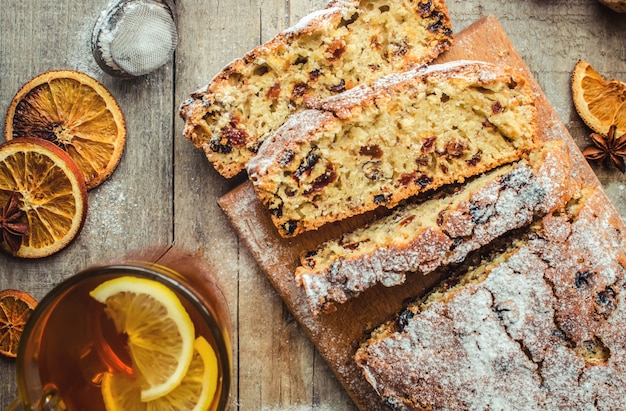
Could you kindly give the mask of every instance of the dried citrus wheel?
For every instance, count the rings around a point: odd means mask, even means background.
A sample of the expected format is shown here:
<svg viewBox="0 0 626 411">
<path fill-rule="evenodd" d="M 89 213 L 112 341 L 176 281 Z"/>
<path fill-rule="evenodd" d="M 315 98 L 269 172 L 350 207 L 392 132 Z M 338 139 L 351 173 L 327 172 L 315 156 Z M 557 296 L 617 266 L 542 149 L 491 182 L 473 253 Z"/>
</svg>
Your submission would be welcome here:
<svg viewBox="0 0 626 411">
<path fill-rule="evenodd" d="M 134 411 L 139 410 L 162 411 L 205 411 L 209 410 L 214 398 L 217 386 L 218 372 L 217 358 L 212 347 L 203 337 L 199 337 L 194 343 L 194 354 L 187 372 L 180 384 L 170 393 L 153 401 L 141 402 L 140 395 L 140 389 L 134 379 L 124 373 L 114 374 L 107 373 L 103 376 L 102 385 L 102 393 L 105 405 L 107 411 Z"/>
<path fill-rule="evenodd" d="M 5 125 L 5 136 L 7 140 L 19 137 L 29 136 L 42 138 L 54 143 L 68 152 L 84 175 L 88 189 L 95 187 L 111 175 L 120 161 L 126 138 L 126 127 L 123 114 L 116 100 L 102 84 L 84 73 L 69 70 L 48 71 L 27 82 L 17 93 L 9 105 Z"/>
<path fill-rule="evenodd" d="M 105 312 L 115 325 L 117 331 L 126 335 L 128 348 L 132 359 L 133 371 L 137 376 L 141 391 L 141 401 L 150 401 L 168 394 L 180 384 L 186 373 L 192 359 L 195 334 L 194 326 L 187 312 L 174 292 L 157 281 L 129 276 L 124 276 L 102 283 L 89 293 L 92 297 L 105 305 Z"/>
<path fill-rule="evenodd" d="M 4 241 L 0 240 L 0 247 L 19 257 L 30 258 L 44 257 L 59 251 L 69 244 L 81 230 L 87 213 L 88 197 L 83 177 L 72 160 L 66 152 L 49 142 L 36 138 L 19 138 L 0 145 L 0 206 L 2 213 L 0 220 L 0 230 L 3 234 Z M 15 230 L 21 239 L 6 241 L 11 230 L 11 221 L 18 223 L 27 230 Z"/>
<path fill-rule="evenodd" d="M 623 135 L 626 131 L 626 84 L 618 80 L 607 81 L 593 69 L 592 65 L 580 59 L 572 72 L 572 94 L 575 107 L 582 120 L 594 131 L 604 136 L 608 135 L 609 129 L 612 125 L 616 125 L 616 135 Z"/>
<path fill-rule="evenodd" d="M 0 292 L 0 354 L 10 357 L 16 357 L 19 341 L 25 325 L 29 318 L 37 303 L 35 299 L 27 293 L 17 290 L 7 289 Z"/>
</svg>

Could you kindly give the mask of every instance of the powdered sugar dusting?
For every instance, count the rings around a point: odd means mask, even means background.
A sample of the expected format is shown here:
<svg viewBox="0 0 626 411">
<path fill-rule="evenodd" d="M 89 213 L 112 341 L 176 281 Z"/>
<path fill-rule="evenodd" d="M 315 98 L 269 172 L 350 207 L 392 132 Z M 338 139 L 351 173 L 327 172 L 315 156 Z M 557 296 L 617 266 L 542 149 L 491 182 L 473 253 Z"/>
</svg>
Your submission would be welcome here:
<svg viewBox="0 0 626 411">
<path fill-rule="evenodd" d="M 385 88 L 401 83 L 409 81 L 415 81 L 415 77 L 440 76 L 459 76 L 464 78 L 471 82 L 488 83 L 496 81 L 500 77 L 505 76 L 507 71 L 490 63 L 470 60 L 457 60 L 438 64 L 425 65 L 413 70 L 401 73 L 393 73 L 378 80 L 373 86 Z"/>
<path fill-rule="evenodd" d="M 570 176 L 571 165 L 563 142 L 549 144 L 533 166 L 523 161 L 508 171 L 493 177 L 487 175 L 471 186 L 448 198 L 405 207 L 369 226 L 322 245 L 318 250 L 319 257 L 309 257 L 296 272 L 296 277 L 304 287 L 312 311 L 315 315 L 333 303 L 342 303 L 379 283 L 389 287 L 405 282 L 407 272 L 429 273 L 440 267 L 463 261 L 468 254 L 510 231 L 528 224 L 537 216 L 563 206 L 573 194 L 573 188 L 577 186 Z"/>
<path fill-rule="evenodd" d="M 285 34 L 306 32 L 314 28 L 317 30 L 326 27 L 331 28 L 334 24 L 332 16 L 335 14 L 339 15 L 344 18 L 349 19 L 351 14 L 354 13 L 360 2 L 357 0 L 335 0 L 329 2 L 326 8 L 314 11 L 303 17 L 295 24 L 283 31 Z"/>
<path fill-rule="evenodd" d="M 333 23 L 331 17 L 334 14 L 341 14 L 341 9 L 336 7 L 331 8 L 316 10 L 305 16 L 298 22 L 292 26 L 284 30 L 284 34 L 295 33 L 299 33 L 307 30 L 313 27 L 317 29 L 326 29 L 332 27 Z"/>
<path fill-rule="evenodd" d="M 296 113 L 289 117 L 285 123 L 273 134 L 264 142 L 256 156 L 253 157 L 248 161 L 247 168 L 248 173 L 253 181 L 267 174 L 272 166 L 279 162 L 280 156 L 285 155 L 285 149 L 288 142 L 295 142 L 306 139 L 310 134 L 315 132 L 324 127 L 326 123 L 334 121 L 334 117 L 329 113 L 316 110 L 306 110 Z"/>
<path fill-rule="evenodd" d="M 348 118 L 351 109 L 359 107 L 376 98 L 386 94 L 386 89 L 410 85 L 416 87 L 421 83 L 421 79 L 425 79 L 429 77 L 438 78 L 445 78 L 460 77 L 471 83 L 485 84 L 494 82 L 508 74 L 505 70 L 489 63 L 469 60 L 459 60 L 438 64 L 424 65 L 411 70 L 389 74 L 379 79 L 370 86 L 362 85 L 353 88 L 338 95 L 329 97 L 313 105 L 320 108 L 333 111 L 339 118 Z"/>
<path fill-rule="evenodd" d="M 626 300 L 624 296 L 624 239 L 615 233 L 615 213 L 606 207 L 601 193 L 595 190 L 585 190 L 579 205 L 569 209 L 569 215 L 556 214 L 545 217 L 543 228 L 537 227 L 534 235 L 505 258 L 494 263 L 485 281 L 471 283 L 454 292 L 447 302 L 435 301 L 421 312 L 404 316 L 390 331 L 372 339 L 356 354 L 357 361 L 379 394 L 400 410 L 415 409 L 408 404 L 451 410 L 481 409 L 550 410 L 587 410 L 589 404 L 596 404 L 598 410 L 622 409 L 626 380 L 623 376 L 626 371 L 626 333 L 622 324 L 626 318 Z M 564 227 L 556 231 L 570 235 L 553 237 L 549 231 L 560 225 Z"/>
</svg>

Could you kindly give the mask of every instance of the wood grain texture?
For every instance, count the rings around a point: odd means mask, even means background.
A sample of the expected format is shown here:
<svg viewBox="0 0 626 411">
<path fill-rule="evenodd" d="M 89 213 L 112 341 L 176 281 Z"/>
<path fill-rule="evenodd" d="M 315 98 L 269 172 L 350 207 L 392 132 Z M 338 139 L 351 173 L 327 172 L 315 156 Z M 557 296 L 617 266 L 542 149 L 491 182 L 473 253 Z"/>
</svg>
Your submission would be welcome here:
<svg viewBox="0 0 626 411">
<path fill-rule="evenodd" d="M 188 94 L 207 83 L 223 66 L 313 10 L 323 6 L 327 0 L 182 0 L 178 2 L 180 42 L 174 60 L 158 71 L 132 81 L 119 81 L 103 74 L 92 59 L 89 41 L 94 22 L 110 0 L 2 0 L 0 10 L 0 112 L 3 116 L 13 95 L 29 78 L 49 69 L 78 69 L 102 81 L 120 103 L 128 123 L 128 144 L 120 165 L 108 181 L 89 193 L 90 208 L 87 223 L 77 240 L 60 254 L 38 261 L 20 261 L 0 253 L 0 288 L 20 288 L 40 299 L 52 286 L 80 269 L 132 249 L 174 242 L 213 261 L 230 305 L 234 332 L 234 382 L 229 408 L 247 410 L 355 410 L 352 401 L 256 263 L 250 252 L 237 236 L 216 201 L 243 181 L 226 181 L 217 174 L 199 151 L 182 137 L 182 123 L 178 116 L 178 106 Z M 570 72 L 578 58 L 584 58 L 605 75 L 626 80 L 626 16 L 614 13 L 594 0 L 447 0 L 455 31 L 460 31 L 484 15 L 496 16 L 578 145 L 588 145 L 587 131 L 573 110 L 568 85 Z M 621 214 L 626 216 L 626 178 L 619 171 L 593 166 Z M 14 361 L 0 358 L 0 410 L 15 396 Z"/>
</svg>

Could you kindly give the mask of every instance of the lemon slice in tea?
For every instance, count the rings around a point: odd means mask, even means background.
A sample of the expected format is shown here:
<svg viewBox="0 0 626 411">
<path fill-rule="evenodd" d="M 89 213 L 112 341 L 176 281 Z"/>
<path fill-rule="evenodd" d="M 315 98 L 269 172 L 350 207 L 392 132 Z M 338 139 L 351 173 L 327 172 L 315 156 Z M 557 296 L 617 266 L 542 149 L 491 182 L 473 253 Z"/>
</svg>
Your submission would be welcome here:
<svg viewBox="0 0 626 411">
<path fill-rule="evenodd" d="M 0 247 L 11 252 L 18 257 L 31 258 L 45 257 L 59 251 L 69 244 L 81 230 L 87 214 L 88 197 L 83 177 L 68 154 L 53 144 L 42 139 L 25 137 L 7 142 L 0 146 L 0 208 L 3 214 L 0 224 Z"/>
<path fill-rule="evenodd" d="M 611 125 L 616 125 L 616 135 L 620 136 L 626 132 L 626 84 L 618 80 L 606 80 L 587 62 L 579 60 L 575 66 L 572 75 L 572 92 L 573 100 L 576 110 L 584 122 L 594 131 L 607 137 Z"/>
<path fill-rule="evenodd" d="M 187 373 L 181 382 L 171 393 L 152 401 L 142 402 L 140 398 L 140 389 L 137 385 L 136 381 L 126 374 L 122 373 L 116 374 L 105 373 L 102 382 L 102 394 L 107 411 L 135 411 L 139 410 L 160 411 L 208 411 L 213 401 L 217 387 L 218 371 L 217 358 L 212 347 L 203 337 L 199 337 L 194 343 L 194 354 Z"/>
<path fill-rule="evenodd" d="M 117 331 L 126 335 L 133 370 L 139 381 L 142 401 L 150 401 L 169 394 L 180 384 L 188 370 L 194 350 L 195 329 L 189 315 L 175 293 L 161 283 L 148 279 L 125 276 L 104 282 L 89 293 L 92 297 L 105 305 L 105 312 L 115 325 Z"/>
<path fill-rule="evenodd" d="M 116 100 L 101 83 L 84 73 L 70 70 L 57 70 L 43 73 L 27 82 L 15 95 L 8 108 L 5 123 L 5 136 L 7 140 L 25 136 L 38 137 L 52 142 L 69 153 L 85 177 L 87 188 L 91 189 L 109 177 L 117 166 L 121 158 L 126 139 L 126 126 L 123 114 Z"/>
</svg>

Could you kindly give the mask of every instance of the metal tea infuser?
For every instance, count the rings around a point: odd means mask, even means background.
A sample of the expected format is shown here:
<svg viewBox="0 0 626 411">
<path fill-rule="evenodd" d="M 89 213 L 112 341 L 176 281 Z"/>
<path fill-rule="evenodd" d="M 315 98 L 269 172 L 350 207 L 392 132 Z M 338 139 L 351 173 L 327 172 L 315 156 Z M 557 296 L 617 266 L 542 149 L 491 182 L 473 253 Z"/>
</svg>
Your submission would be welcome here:
<svg viewBox="0 0 626 411">
<path fill-rule="evenodd" d="M 146 74 L 159 68 L 169 61 L 178 43 L 178 35 L 176 23 L 177 19 L 174 0 L 113 0 L 101 14 L 94 27 L 91 44 L 94 58 L 103 71 L 112 76 L 123 78 L 132 78 Z"/>
</svg>

